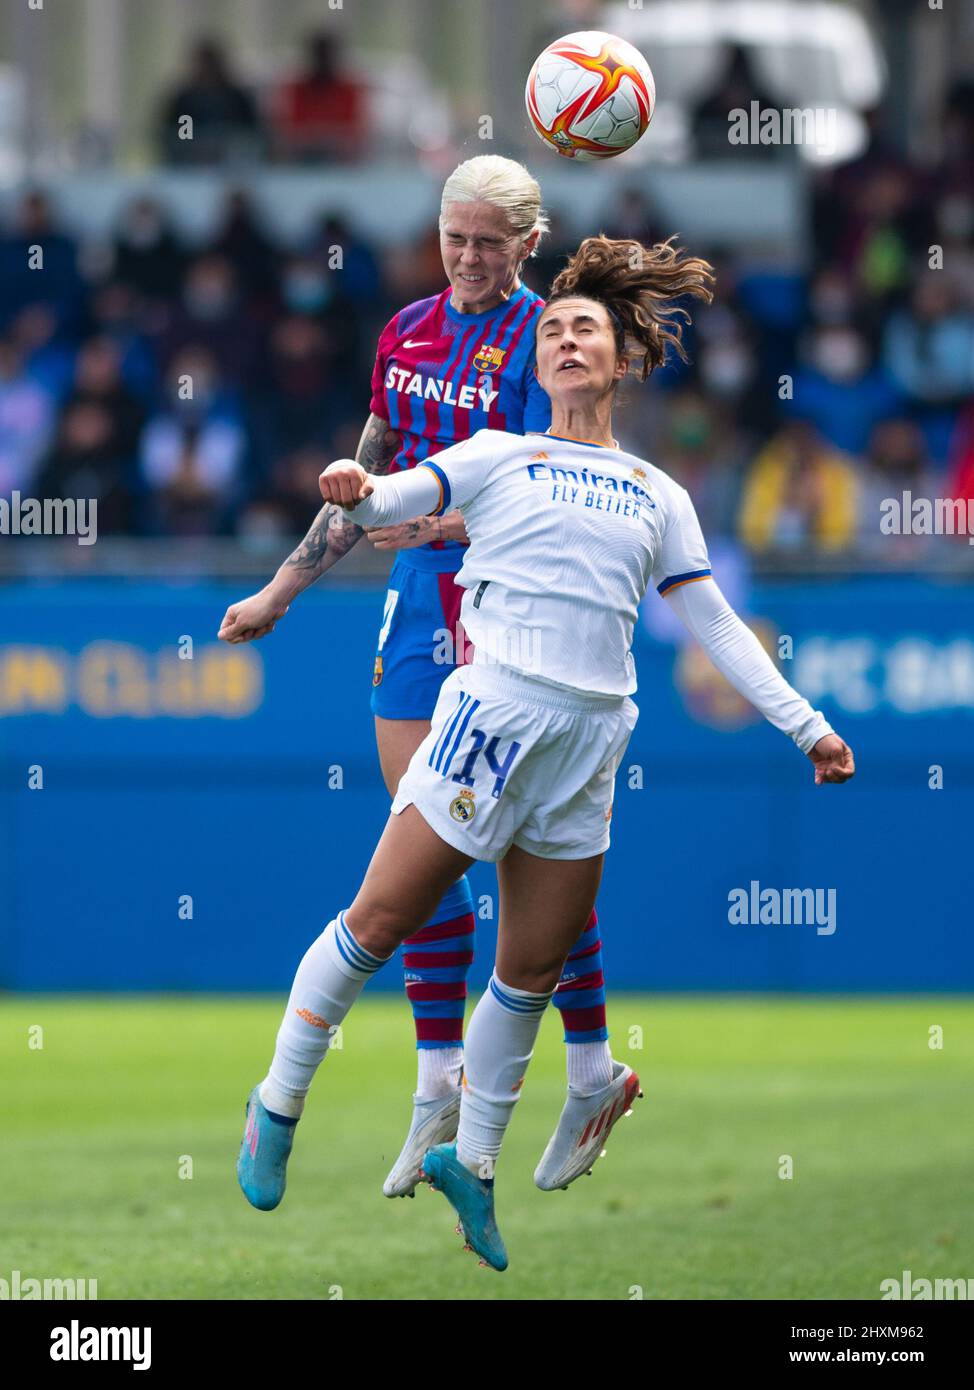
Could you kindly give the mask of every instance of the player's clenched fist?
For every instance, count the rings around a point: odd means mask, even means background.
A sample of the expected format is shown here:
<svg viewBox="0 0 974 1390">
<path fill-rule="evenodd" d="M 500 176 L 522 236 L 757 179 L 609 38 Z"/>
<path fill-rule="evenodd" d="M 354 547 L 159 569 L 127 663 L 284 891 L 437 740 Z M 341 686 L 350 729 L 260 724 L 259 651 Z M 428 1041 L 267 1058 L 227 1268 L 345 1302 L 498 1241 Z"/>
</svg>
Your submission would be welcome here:
<svg viewBox="0 0 974 1390">
<path fill-rule="evenodd" d="M 837 734 L 829 734 L 820 739 L 810 751 L 808 755 L 815 765 L 815 785 L 830 783 L 842 783 L 850 779 L 855 773 L 855 765 L 852 750 Z"/>
<path fill-rule="evenodd" d="M 349 509 L 353 508 L 373 492 L 373 487 L 368 475 L 360 465 L 351 459 L 334 461 L 319 477 L 319 485 L 322 497 L 327 502 Z"/>
<path fill-rule="evenodd" d="M 218 633 L 219 639 L 233 644 L 259 639 L 273 631 L 277 620 L 288 611 L 288 604 L 275 595 L 272 586 L 268 585 L 265 589 L 229 607 L 224 617 Z"/>
</svg>

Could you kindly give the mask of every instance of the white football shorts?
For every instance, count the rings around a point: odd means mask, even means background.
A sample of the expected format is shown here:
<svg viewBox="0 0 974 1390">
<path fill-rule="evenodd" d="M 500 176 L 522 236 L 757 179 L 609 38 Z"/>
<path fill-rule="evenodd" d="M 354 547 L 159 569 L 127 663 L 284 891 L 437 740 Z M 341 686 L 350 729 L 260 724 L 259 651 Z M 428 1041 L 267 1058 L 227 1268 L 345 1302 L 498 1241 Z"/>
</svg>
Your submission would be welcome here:
<svg viewBox="0 0 974 1390">
<path fill-rule="evenodd" d="M 397 815 L 412 803 L 440 838 L 477 860 L 497 862 L 513 844 L 543 859 L 580 859 L 596 855 L 608 849 L 615 776 L 639 714 L 630 697 L 588 695 L 564 690 L 498 664 L 480 664 L 457 667 L 444 681 L 432 717 L 432 729 L 412 757 L 390 808 Z"/>
</svg>

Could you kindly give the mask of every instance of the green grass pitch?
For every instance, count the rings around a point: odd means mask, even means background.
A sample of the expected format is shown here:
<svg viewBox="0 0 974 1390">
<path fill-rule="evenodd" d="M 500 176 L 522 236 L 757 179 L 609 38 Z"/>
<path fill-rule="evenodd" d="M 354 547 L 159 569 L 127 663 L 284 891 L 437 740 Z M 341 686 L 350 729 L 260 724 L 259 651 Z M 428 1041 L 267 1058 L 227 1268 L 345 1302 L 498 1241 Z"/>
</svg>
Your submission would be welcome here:
<svg viewBox="0 0 974 1390">
<path fill-rule="evenodd" d="M 380 1185 L 406 1131 L 414 1072 L 411 1017 L 402 997 L 366 995 L 346 1022 L 342 1047 L 325 1061 L 298 1129 L 284 1204 L 271 1214 L 252 1211 L 237 1188 L 234 1171 L 248 1089 L 265 1072 L 284 999 L 6 997 L 0 1005 L 3 1123 L 0 1168 L 0 1276 L 97 1278 L 99 1298 L 228 1299 L 740 1299 L 879 1298 L 884 1277 L 974 1277 L 974 1227 L 970 1199 L 970 1157 L 974 1144 L 972 1007 L 964 1000 L 610 997 L 614 1050 L 639 1070 L 647 1096 L 613 1133 L 606 1158 L 565 1192 L 541 1193 L 533 1187 L 532 1171 L 561 1110 L 564 1062 L 558 1019 L 549 1011 L 498 1169 L 496 1209 L 512 1262 L 504 1275 L 483 1268 L 461 1248 L 446 1201 L 423 1186 L 414 1200 L 385 1200 Z M 28 1046 L 32 1024 L 43 1026 L 43 1048 Z M 778 1177 L 783 1154 L 794 1160 L 794 1178 Z M 928 1046 L 932 1025 L 943 1027 L 943 1049 Z"/>
</svg>

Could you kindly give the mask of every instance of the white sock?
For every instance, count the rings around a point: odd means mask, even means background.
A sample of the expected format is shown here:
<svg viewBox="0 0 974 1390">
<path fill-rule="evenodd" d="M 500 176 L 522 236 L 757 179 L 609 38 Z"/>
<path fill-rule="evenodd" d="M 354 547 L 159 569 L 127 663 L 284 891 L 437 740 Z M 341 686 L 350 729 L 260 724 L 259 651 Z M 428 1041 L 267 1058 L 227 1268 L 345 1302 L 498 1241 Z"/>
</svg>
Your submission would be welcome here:
<svg viewBox="0 0 974 1390">
<path fill-rule="evenodd" d="M 589 1096 L 607 1087 L 612 1080 L 612 1057 L 609 1044 L 607 1040 L 566 1044 L 568 1089 L 571 1093 L 581 1096 Z"/>
<path fill-rule="evenodd" d="M 425 1101 L 448 1095 L 459 1086 L 464 1054 L 462 1045 L 417 1049 L 417 1060 L 418 1072 L 416 1093 L 419 1100 Z"/>
<path fill-rule="evenodd" d="M 295 1118 L 299 1116 L 316 1070 L 325 1057 L 335 1029 L 344 1019 L 367 981 L 385 961 L 361 948 L 340 912 L 306 952 L 297 970 L 284 1016 L 278 1032 L 275 1051 L 268 1075 L 260 1086 L 260 1101 L 272 1112 Z"/>
<path fill-rule="evenodd" d="M 495 972 L 472 1015 L 466 1033 L 464 1071 L 456 1155 L 461 1163 L 482 1178 L 493 1178 L 494 1165 L 523 1082 L 542 1017 L 554 990 L 538 995 L 502 984 Z"/>
</svg>

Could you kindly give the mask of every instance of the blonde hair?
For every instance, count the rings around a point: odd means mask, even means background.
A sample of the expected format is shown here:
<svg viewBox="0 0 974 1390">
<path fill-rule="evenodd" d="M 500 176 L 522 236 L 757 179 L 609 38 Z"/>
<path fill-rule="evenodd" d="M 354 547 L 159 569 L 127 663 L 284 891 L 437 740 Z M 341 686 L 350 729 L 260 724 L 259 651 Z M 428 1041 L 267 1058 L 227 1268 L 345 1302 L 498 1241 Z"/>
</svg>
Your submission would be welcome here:
<svg viewBox="0 0 974 1390">
<path fill-rule="evenodd" d="M 541 191 L 538 183 L 526 168 L 516 161 L 496 155 L 484 155 L 471 158 L 458 165 L 448 177 L 443 188 L 439 221 L 441 228 L 449 204 L 481 201 L 491 204 L 503 212 L 515 232 L 523 241 L 536 230 L 540 233 L 538 242 L 549 228 L 549 221 L 541 206 Z M 535 255 L 537 244 L 530 254 Z"/>
</svg>

